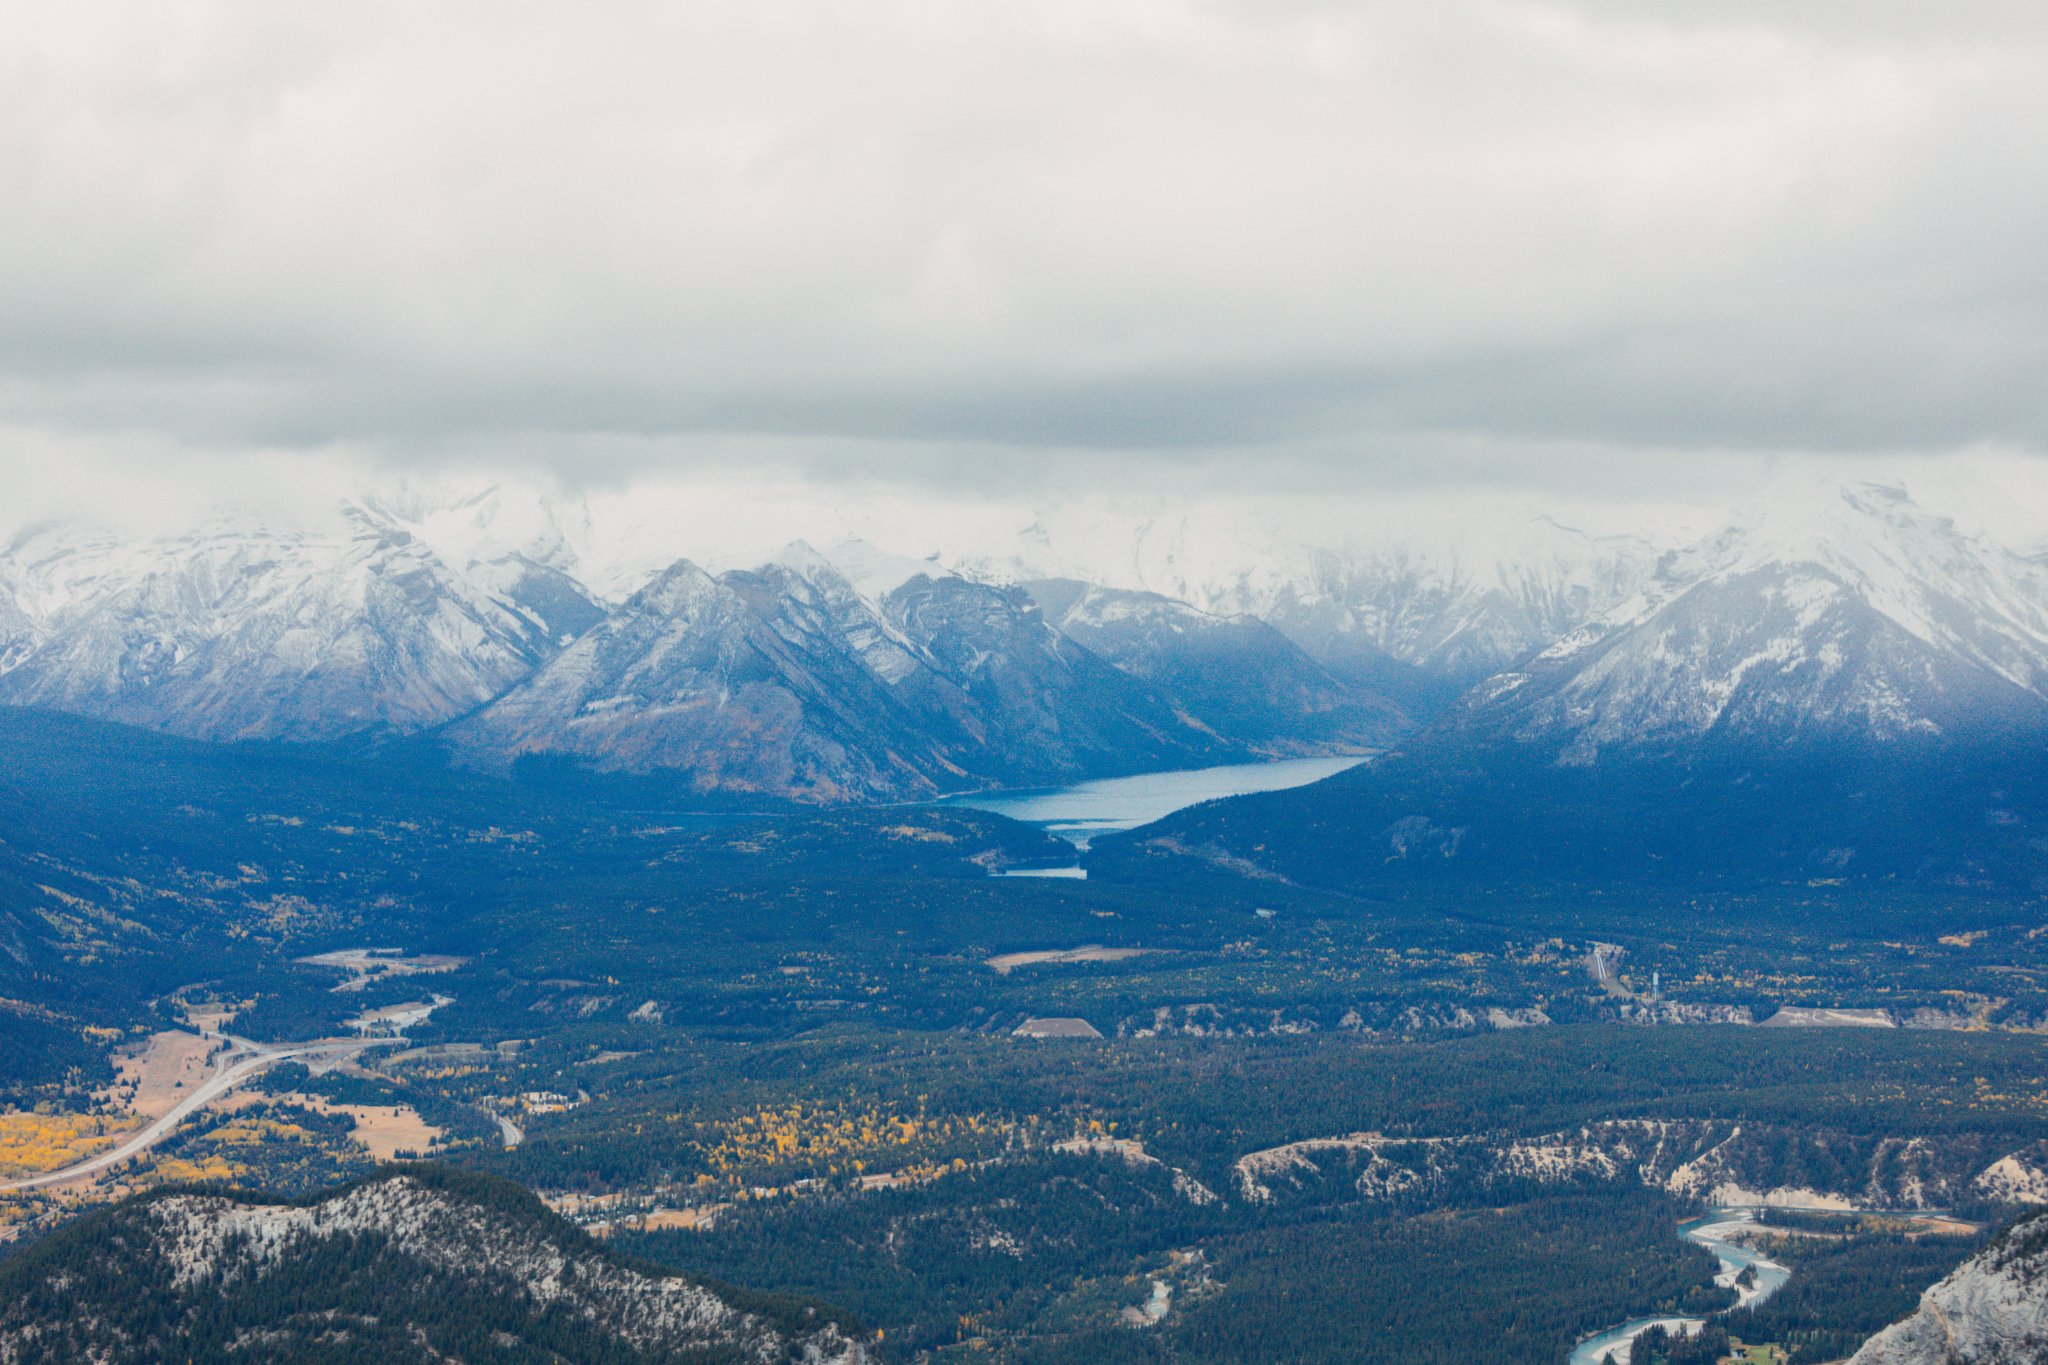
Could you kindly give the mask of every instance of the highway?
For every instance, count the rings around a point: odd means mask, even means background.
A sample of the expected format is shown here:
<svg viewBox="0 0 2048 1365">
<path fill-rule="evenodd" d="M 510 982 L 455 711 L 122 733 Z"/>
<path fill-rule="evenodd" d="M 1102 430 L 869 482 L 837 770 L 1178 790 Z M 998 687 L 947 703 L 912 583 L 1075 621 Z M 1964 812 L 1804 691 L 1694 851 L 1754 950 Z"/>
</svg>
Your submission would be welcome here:
<svg viewBox="0 0 2048 1365">
<path fill-rule="evenodd" d="M 268 1045 L 222 1033 L 230 1047 L 216 1057 L 214 1074 L 171 1110 L 117 1148 L 59 1171 L 0 1183 L 0 1193 L 65 1183 L 114 1166 L 160 1140 L 183 1120 L 269 1064 L 293 1058 L 347 1052 L 405 1042 L 402 1038 L 330 1040 L 304 1044 Z"/>
</svg>

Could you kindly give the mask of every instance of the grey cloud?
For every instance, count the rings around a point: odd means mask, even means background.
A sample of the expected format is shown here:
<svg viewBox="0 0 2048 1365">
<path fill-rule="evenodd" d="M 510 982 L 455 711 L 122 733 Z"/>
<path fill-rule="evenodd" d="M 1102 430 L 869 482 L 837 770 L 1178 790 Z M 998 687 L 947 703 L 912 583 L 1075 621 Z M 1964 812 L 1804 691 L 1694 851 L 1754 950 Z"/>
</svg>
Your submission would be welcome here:
<svg viewBox="0 0 2048 1365">
<path fill-rule="evenodd" d="M 81 434 L 156 431 L 193 446 L 363 446 L 371 459 L 445 461 L 491 443 L 558 470 L 707 459 L 719 432 L 783 440 L 786 460 L 957 482 L 996 477 L 948 465 L 970 450 L 1084 449 L 1139 470 L 1214 467 L 1228 452 L 1351 450 L 1350 464 L 1463 435 L 1491 450 L 1861 451 L 2048 442 L 2041 372 L 2048 326 L 2048 34 L 2033 8 L 1898 4 L 1691 8 L 1657 2 L 1268 4 L 1055 0 L 952 7 L 897 0 L 580 7 L 524 1 L 317 9 L 228 0 L 171 11 L 136 0 L 28 1 L 0 15 L 0 47 L 24 54 L 0 90 L 0 238 L 0 410 L 19 426 Z"/>
</svg>

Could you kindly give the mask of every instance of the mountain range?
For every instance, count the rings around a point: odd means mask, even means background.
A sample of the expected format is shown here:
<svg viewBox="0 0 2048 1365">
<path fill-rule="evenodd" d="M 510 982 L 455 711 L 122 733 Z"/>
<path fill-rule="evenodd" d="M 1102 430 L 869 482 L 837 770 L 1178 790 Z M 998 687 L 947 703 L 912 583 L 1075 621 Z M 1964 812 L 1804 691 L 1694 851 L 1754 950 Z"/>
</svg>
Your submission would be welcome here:
<svg viewBox="0 0 2048 1365">
<path fill-rule="evenodd" d="M 739 792 L 817 802 L 882 801 L 1303 754 L 1425 752 L 1439 770 L 1487 757 L 1545 771 L 1898 744 L 1918 752 L 1969 741 L 2007 744 L 2048 724 L 2048 568 L 1965 532 L 1892 487 L 1801 483 L 1780 486 L 1703 536 L 1664 526 L 1611 535 L 1531 513 L 1440 539 L 1331 544 L 1211 535 L 1193 520 L 1097 530 L 1093 556 L 1077 556 L 1036 526 L 1007 543 L 904 559 L 852 538 L 818 549 L 799 540 L 749 563 L 704 566 L 679 547 L 605 545 L 578 508 L 493 489 L 452 496 L 407 490 L 357 498 L 312 531 L 231 518 L 151 541 L 69 524 L 28 529 L 0 551 L 0 703 L 57 709 L 208 740 L 351 741 L 424 734 L 465 765 L 495 772 L 545 765 L 671 775 L 696 792 Z"/>
</svg>

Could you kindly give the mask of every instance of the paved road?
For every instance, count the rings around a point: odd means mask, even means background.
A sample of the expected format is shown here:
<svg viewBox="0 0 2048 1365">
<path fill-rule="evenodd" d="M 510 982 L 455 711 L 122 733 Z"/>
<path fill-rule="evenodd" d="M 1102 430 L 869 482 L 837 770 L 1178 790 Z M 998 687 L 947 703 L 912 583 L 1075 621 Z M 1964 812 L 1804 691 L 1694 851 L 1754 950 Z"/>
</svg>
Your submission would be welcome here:
<svg viewBox="0 0 2048 1365">
<path fill-rule="evenodd" d="M 160 1140 L 191 1114 L 272 1063 L 291 1058 L 353 1051 L 404 1042 L 397 1038 L 334 1040 L 303 1044 L 269 1045 L 223 1034 L 230 1047 L 216 1057 L 213 1075 L 170 1111 L 117 1148 L 62 1170 L 0 1184 L 0 1192 L 64 1183 L 113 1166 Z"/>
<path fill-rule="evenodd" d="M 517 1147 L 523 1140 L 523 1131 L 508 1119 L 502 1116 L 494 1115 L 499 1126 L 504 1147 L 508 1149 Z"/>
</svg>

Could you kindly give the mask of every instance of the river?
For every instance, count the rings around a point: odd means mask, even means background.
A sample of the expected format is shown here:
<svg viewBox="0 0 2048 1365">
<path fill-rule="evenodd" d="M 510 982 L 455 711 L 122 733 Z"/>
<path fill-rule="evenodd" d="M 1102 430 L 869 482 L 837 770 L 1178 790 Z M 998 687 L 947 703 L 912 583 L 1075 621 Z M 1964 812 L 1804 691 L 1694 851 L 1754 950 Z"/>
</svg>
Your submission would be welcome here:
<svg viewBox="0 0 2048 1365">
<path fill-rule="evenodd" d="M 1223 766 L 1091 781 L 1060 788 L 1011 791 L 951 798 L 947 804 L 994 812 L 1037 825 L 1085 850 L 1094 836 L 1147 824 L 1182 808 L 1218 798 L 1301 786 L 1326 778 L 1364 761 L 1362 756 L 1339 756 Z M 1068 867 L 1007 874 L 1018 875 L 1081 877 L 1083 869 Z"/>
<path fill-rule="evenodd" d="M 1732 1286 L 1734 1279 L 1745 1267 L 1756 1266 L 1755 1285 L 1743 1293 L 1736 1307 L 1746 1307 L 1763 1301 L 1787 1281 L 1790 1272 L 1755 1251 L 1722 1239 L 1733 1227 L 1752 1222 L 1751 1209 L 1717 1208 L 1704 1217 L 1679 1225 L 1680 1234 L 1710 1249 L 1722 1264 L 1715 1283 Z M 1637 1335 L 1655 1325 L 1694 1331 L 1705 1322 L 1703 1318 L 1664 1317 L 1635 1319 L 1582 1341 L 1571 1353 L 1567 1365 L 1602 1365 L 1603 1358 L 1614 1352 L 1617 1362 L 1627 1362 L 1628 1343 Z"/>
</svg>

